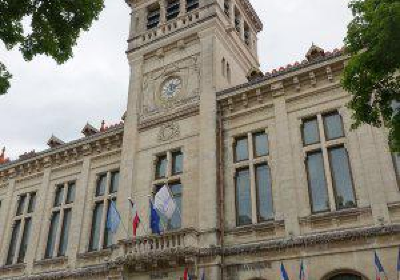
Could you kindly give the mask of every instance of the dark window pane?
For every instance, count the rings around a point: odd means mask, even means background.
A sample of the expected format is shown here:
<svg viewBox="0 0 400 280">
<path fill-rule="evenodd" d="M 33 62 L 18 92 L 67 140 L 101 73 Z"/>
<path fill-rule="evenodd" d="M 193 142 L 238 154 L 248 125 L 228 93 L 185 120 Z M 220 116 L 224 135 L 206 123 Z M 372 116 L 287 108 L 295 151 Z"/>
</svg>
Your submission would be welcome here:
<svg viewBox="0 0 400 280">
<path fill-rule="evenodd" d="M 167 3 L 166 16 L 167 20 L 171 20 L 175 18 L 179 15 L 180 9 L 180 0 L 168 0 Z"/>
<path fill-rule="evenodd" d="M 99 202 L 101 203 L 96 203 L 95 207 L 93 211 L 92 224 L 91 233 L 91 237 L 89 245 L 89 251 L 95 251 L 99 249 L 100 235 L 100 229 L 102 216 L 103 210 L 103 202 Z"/>
<path fill-rule="evenodd" d="M 96 196 L 101 196 L 105 194 L 106 187 L 107 183 L 107 175 L 105 174 L 101 175 L 100 175 L 97 180 L 96 192 Z"/>
<path fill-rule="evenodd" d="M 400 153 L 393 153 L 393 160 L 396 173 L 396 174 L 399 180 L 400 178 Z"/>
<path fill-rule="evenodd" d="M 56 191 L 54 205 L 54 207 L 57 207 L 61 205 L 63 201 L 64 195 L 64 185 L 58 185 Z"/>
<path fill-rule="evenodd" d="M 71 209 L 67 209 L 64 211 L 63 224 L 61 230 L 61 234 L 60 239 L 58 256 L 65 256 L 68 246 L 68 241 L 70 224 L 71 222 L 72 211 Z"/>
<path fill-rule="evenodd" d="M 166 176 L 167 166 L 167 157 L 166 155 L 164 156 L 160 156 L 157 158 L 156 171 L 156 179 L 163 178 L 167 177 Z"/>
<path fill-rule="evenodd" d="M 174 175 L 179 174 L 183 172 L 183 156 L 182 152 L 179 151 L 177 152 L 172 153 L 172 159 L 173 163 L 172 168 L 172 174 Z"/>
<path fill-rule="evenodd" d="M 256 181 L 257 187 L 258 209 L 258 213 L 260 222 L 269 220 L 274 218 L 273 207 L 272 186 L 271 179 L 270 170 L 268 165 L 264 164 L 265 165 L 260 165 L 256 167 Z"/>
<path fill-rule="evenodd" d="M 349 162 L 347 151 L 342 147 L 337 148 L 329 149 L 329 153 L 331 165 L 332 177 L 335 190 L 336 198 L 336 204 L 338 209 L 348 208 L 355 207 L 356 205 L 355 197 L 354 193 Z"/>
<path fill-rule="evenodd" d="M 303 126 L 303 137 L 304 145 L 308 145 L 315 144 L 320 142 L 320 138 L 318 126 L 318 122 L 316 118 L 314 119 L 304 121 Z"/>
<path fill-rule="evenodd" d="M 148 8 L 147 19 L 147 28 L 150 29 L 151 29 L 159 25 L 160 19 L 160 7 L 157 3 L 153 6 Z"/>
<path fill-rule="evenodd" d="M 119 171 L 118 171 L 111 173 L 111 180 L 110 193 L 114 193 L 118 191 L 119 185 L 119 181 L 120 175 Z"/>
<path fill-rule="evenodd" d="M 247 137 L 243 137 L 236 140 L 235 151 L 235 158 L 236 162 L 241 161 L 248 160 L 248 139 Z"/>
<path fill-rule="evenodd" d="M 261 133 L 257 133 L 253 135 L 254 139 L 254 143 L 255 157 L 259 157 L 268 155 L 269 152 L 268 147 L 268 137 L 266 133 L 262 132 Z"/>
<path fill-rule="evenodd" d="M 20 263 L 24 263 L 26 254 L 28 248 L 29 242 L 29 238 L 31 230 L 32 221 L 31 218 L 26 218 L 25 221 L 24 229 L 20 246 L 19 251 L 18 259 L 17 262 Z"/>
<path fill-rule="evenodd" d="M 348 273 L 342 273 L 344 274 L 340 274 L 333 277 L 328 280 L 362 280 L 362 278 L 360 276 Z"/>
<path fill-rule="evenodd" d="M 236 181 L 236 202 L 237 220 L 238 226 L 246 225 L 252 223 L 252 213 L 251 192 L 249 174 L 249 169 L 243 169 L 238 171 L 237 170 Z"/>
<path fill-rule="evenodd" d="M 18 208 L 17 206 L 16 216 L 22 215 L 24 211 L 26 198 L 26 195 L 24 194 L 19 197 Z"/>
<path fill-rule="evenodd" d="M 30 196 L 28 207 L 28 213 L 32 213 L 34 211 L 36 203 L 36 193 L 31 193 Z"/>
<path fill-rule="evenodd" d="M 113 234 L 111 230 L 105 226 L 104 229 L 104 241 L 103 248 L 109 248 L 113 243 Z M 111 201 L 109 201 L 108 204 L 107 211 L 107 215 L 106 220 L 107 218 L 105 225 L 107 225 L 108 218 L 110 215 L 111 207 Z M 116 203 L 115 199 L 114 201 L 113 199 L 114 203 Z"/>
<path fill-rule="evenodd" d="M 328 140 L 336 139 L 344 136 L 342 121 L 340 115 L 337 113 L 333 113 L 335 114 L 330 114 L 323 117 L 324 121 L 325 133 L 327 141 Z"/>
<path fill-rule="evenodd" d="M 17 240 L 18 240 L 20 232 L 21 222 L 19 219 L 18 221 L 16 221 L 12 232 L 11 241 L 9 247 L 6 264 L 9 265 L 13 264 L 14 257 L 16 253 Z"/>
<path fill-rule="evenodd" d="M 312 212 L 319 212 L 326 211 L 330 209 L 329 204 L 329 199 L 327 189 L 323 157 L 321 152 L 316 152 L 318 153 L 313 153 L 308 155 L 307 160 L 307 165 L 309 185 L 311 194 Z"/>
<path fill-rule="evenodd" d="M 199 6 L 199 0 L 187 0 L 187 5 L 186 3 L 187 11 L 187 12 L 191 12 L 193 10 L 198 8 Z"/>
<path fill-rule="evenodd" d="M 56 236 L 59 223 L 60 216 L 60 212 L 53 212 L 51 220 L 51 222 L 48 235 L 47 244 L 45 253 L 45 257 L 46 259 L 51 258 L 53 257 L 53 253 L 55 245 L 56 240 Z"/>
<path fill-rule="evenodd" d="M 174 200 L 177 206 L 177 210 L 174 213 L 171 220 L 170 220 L 168 224 L 168 228 L 169 230 L 173 230 L 180 229 L 181 227 L 181 223 L 182 199 L 182 187 L 180 183 L 176 183 L 169 186 Z"/>
<path fill-rule="evenodd" d="M 68 204 L 70 204 L 74 202 L 75 198 L 75 194 L 76 186 L 75 182 L 72 182 L 68 184 L 68 189 L 66 201 L 65 203 Z"/>
</svg>

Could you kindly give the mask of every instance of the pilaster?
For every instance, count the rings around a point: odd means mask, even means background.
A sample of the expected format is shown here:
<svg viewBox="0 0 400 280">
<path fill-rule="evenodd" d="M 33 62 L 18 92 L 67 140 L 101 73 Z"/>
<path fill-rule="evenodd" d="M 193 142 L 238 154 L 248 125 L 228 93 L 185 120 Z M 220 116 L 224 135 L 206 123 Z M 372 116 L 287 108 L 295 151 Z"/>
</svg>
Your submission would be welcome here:
<svg viewBox="0 0 400 280">
<path fill-rule="evenodd" d="M 217 153 L 216 139 L 217 123 L 217 111 L 214 81 L 214 73 L 215 35 L 211 30 L 200 33 L 201 55 L 201 75 L 202 79 L 201 84 L 200 113 L 200 138 L 199 145 L 201 148 L 200 155 L 199 170 L 200 186 L 198 212 L 199 210 L 199 225 L 201 230 L 206 231 L 214 231 L 217 227 L 218 206 L 217 199 L 217 161 L 216 157 Z M 216 234 L 205 238 L 210 240 L 201 240 L 203 246 L 217 243 Z"/>
<path fill-rule="evenodd" d="M 13 210 L 14 208 L 12 207 L 14 198 L 13 195 L 15 188 L 16 184 L 15 182 L 15 178 L 11 178 L 9 181 L 7 194 L 6 198 L 2 203 L 3 211 L 5 211 L 5 215 L 3 217 L 0 221 L 0 265 L 4 264 L 7 256 L 8 250 L 8 241 L 11 234 L 12 228 L 11 226 L 12 222 Z"/>
<path fill-rule="evenodd" d="M 77 184 L 73 213 L 74 217 L 71 224 L 70 231 L 70 239 L 69 250 L 68 254 L 69 262 L 72 267 L 76 267 L 76 257 L 79 251 L 82 246 L 82 233 L 87 231 L 84 231 L 85 225 L 87 229 L 88 226 L 84 219 L 85 211 L 88 212 L 87 209 L 91 209 L 91 205 L 88 201 L 88 197 L 90 194 L 89 189 L 90 181 L 91 157 L 85 157 L 83 161 L 82 172 L 78 181 Z M 88 239 L 89 235 L 84 238 Z"/>
<path fill-rule="evenodd" d="M 284 93 L 283 85 L 281 85 L 276 87 L 277 91 L 274 95 L 273 103 L 274 103 L 276 130 L 277 148 L 277 170 L 279 170 L 279 175 L 276 179 L 277 185 L 276 189 L 280 191 L 280 204 L 291 206 L 283 208 L 285 223 L 286 235 L 298 235 L 300 231 L 297 214 L 297 199 L 294 186 L 295 182 L 294 174 L 293 157 L 289 122 Z"/>
</svg>

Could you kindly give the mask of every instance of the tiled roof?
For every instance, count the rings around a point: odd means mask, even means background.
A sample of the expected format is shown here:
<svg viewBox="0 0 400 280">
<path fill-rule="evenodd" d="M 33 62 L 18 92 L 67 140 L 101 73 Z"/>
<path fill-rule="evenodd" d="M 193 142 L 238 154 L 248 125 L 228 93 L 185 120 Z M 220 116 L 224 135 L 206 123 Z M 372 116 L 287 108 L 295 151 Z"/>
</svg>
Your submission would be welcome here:
<svg viewBox="0 0 400 280">
<path fill-rule="evenodd" d="M 217 96 L 221 96 L 228 93 L 256 84 L 288 73 L 292 72 L 326 61 L 339 57 L 345 54 L 344 48 L 340 49 L 335 49 L 331 52 L 325 52 L 324 55 L 316 59 L 310 60 L 296 61 L 295 63 L 286 65 L 281 67 L 277 69 L 274 69 L 270 72 L 265 73 L 264 77 L 262 77 L 253 80 L 247 83 L 241 84 L 235 87 L 230 88 L 217 92 Z"/>
</svg>

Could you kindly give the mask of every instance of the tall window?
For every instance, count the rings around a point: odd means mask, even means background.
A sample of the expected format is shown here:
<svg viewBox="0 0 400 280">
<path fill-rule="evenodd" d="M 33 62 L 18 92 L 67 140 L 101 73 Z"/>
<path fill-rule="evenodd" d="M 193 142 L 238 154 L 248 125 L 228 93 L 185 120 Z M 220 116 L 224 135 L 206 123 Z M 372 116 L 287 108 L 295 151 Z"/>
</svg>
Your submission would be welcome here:
<svg viewBox="0 0 400 280">
<path fill-rule="evenodd" d="M 55 257 L 65 256 L 67 251 L 69 235 L 72 213 L 72 209 L 75 198 L 75 192 L 76 186 L 75 182 L 66 182 L 68 183 L 56 185 L 56 188 L 54 200 L 50 225 L 48 235 L 47 243 L 45 253 L 45 259 L 49 259 Z"/>
<path fill-rule="evenodd" d="M 199 0 L 186 0 L 187 2 L 186 1 L 186 6 L 187 12 L 190 12 L 198 8 L 199 6 Z"/>
<path fill-rule="evenodd" d="M 400 153 L 394 153 L 392 155 L 393 157 L 393 161 L 396 173 L 397 179 L 398 179 L 398 183 L 400 183 Z"/>
<path fill-rule="evenodd" d="M 151 29 L 159 25 L 160 21 L 160 8 L 159 4 L 155 4 L 150 6 L 147 8 L 147 28 L 150 29 Z"/>
<path fill-rule="evenodd" d="M 91 232 L 89 244 L 89 251 L 95 251 L 108 248 L 113 244 L 113 235 L 111 231 L 107 227 L 107 221 L 108 213 L 110 210 L 111 204 L 111 200 L 115 202 L 119 185 L 119 171 L 114 171 L 98 175 L 96 183 L 95 197 L 94 202 L 95 200 L 93 211 Z"/>
<path fill-rule="evenodd" d="M 229 2 L 232 0 L 225 0 L 224 3 L 224 12 L 229 18 L 230 16 L 230 7 L 231 3 Z"/>
<path fill-rule="evenodd" d="M 35 191 L 30 193 L 23 194 L 18 197 L 16 213 L 13 222 L 13 227 L 6 261 L 6 265 L 10 265 L 18 263 L 24 263 L 27 250 L 28 247 L 32 224 L 32 216 L 35 209 L 36 201 L 36 195 Z"/>
<path fill-rule="evenodd" d="M 311 205 L 313 213 L 338 210 L 349 208 L 356 207 L 356 202 L 351 171 L 350 164 L 347 151 L 345 147 L 345 137 L 343 125 L 341 117 L 337 111 L 331 113 L 317 116 L 303 121 L 302 128 L 304 151 L 306 154 L 306 164 L 308 179 Z"/>
<path fill-rule="evenodd" d="M 259 132 L 251 133 L 241 137 L 236 137 L 234 145 L 235 174 L 236 194 L 236 207 L 237 225 L 240 226 L 268 221 L 274 218 L 271 173 L 269 165 L 270 158 L 269 154 L 268 135 L 263 131 Z"/>
<path fill-rule="evenodd" d="M 241 31 L 241 17 L 240 12 L 236 7 L 235 12 L 235 28 L 238 33 L 242 32 Z"/>
<path fill-rule="evenodd" d="M 248 22 L 245 22 L 244 29 L 244 38 L 246 45 L 250 45 L 251 40 L 250 33 L 250 28 L 248 24 L 246 23 Z"/>
<path fill-rule="evenodd" d="M 167 2 L 166 17 L 168 21 L 173 19 L 177 17 L 179 17 L 178 16 L 180 12 L 180 0 L 167 0 Z"/>
<path fill-rule="evenodd" d="M 182 209 L 182 188 L 181 177 L 184 171 L 183 164 L 183 154 L 181 150 L 174 150 L 157 156 L 155 164 L 156 168 L 155 180 L 153 181 L 154 191 L 154 196 L 163 186 L 167 186 L 178 208 L 175 212 L 171 220 L 168 221 L 164 226 L 165 230 L 176 230 L 182 227 L 181 215 Z"/>
</svg>

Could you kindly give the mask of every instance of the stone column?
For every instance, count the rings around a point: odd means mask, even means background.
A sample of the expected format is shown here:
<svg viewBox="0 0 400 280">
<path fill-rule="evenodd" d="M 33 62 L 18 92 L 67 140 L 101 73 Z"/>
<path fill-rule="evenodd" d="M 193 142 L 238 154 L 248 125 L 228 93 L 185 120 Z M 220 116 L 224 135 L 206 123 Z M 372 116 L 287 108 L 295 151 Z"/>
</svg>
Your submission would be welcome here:
<svg viewBox="0 0 400 280">
<path fill-rule="evenodd" d="M 214 58 L 215 52 L 215 35 L 213 30 L 208 30 L 199 34 L 201 47 L 201 79 L 200 116 L 200 132 L 199 147 L 201 147 L 199 165 L 199 173 L 201 192 L 199 192 L 198 206 L 199 216 L 199 222 L 200 230 L 212 233 L 202 236 L 201 245 L 206 246 L 218 243 L 215 231 L 218 226 L 218 222 L 217 218 L 218 214 L 217 187 L 217 147 L 216 143 L 217 121 L 216 91 L 214 78 L 215 76 Z"/>
<path fill-rule="evenodd" d="M 128 200 L 135 192 L 135 159 L 137 147 L 138 123 L 139 105 L 138 97 L 140 96 L 141 88 L 143 65 L 143 56 L 138 57 L 128 57 L 131 71 L 130 78 L 127 113 L 126 117 L 120 168 L 120 184 L 117 196 L 117 209 L 120 209 L 122 223 L 127 227 L 128 233 L 121 225 L 118 231 L 116 240 L 120 240 L 127 239 L 132 237 L 132 227 L 128 226 L 131 224 L 131 206 Z"/>
<path fill-rule="evenodd" d="M 160 2 L 159 0 L 160 10 L 160 23 L 161 25 L 166 23 L 166 5 L 165 0 L 161 0 Z"/>
<path fill-rule="evenodd" d="M 15 203 L 13 200 L 15 199 L 13 195 L 15 188 L 16 183 L 14 178 L 10 178 L 9 180 L 7 194 L 6 198 L 2 202 L 2 207 L 1 211 L 4 213 L 1 217 L 0 222 L 0 262 L 2 266 L 5 262 L 7 257 L 8 251 L 9 241 L 11 236 L 12 226 L 11 228 L 12 223 L 12 219 L 14 214 L 12 209 L 15 209 Z"/>
<path fill-rule="evenodd" d="M 82 170 L 79 178 L 76 185 L 76 192 L 73 213 L 75 216 L 71 221 L 70 232 L 69 253 L 68 251 L 69 262 L 72 267 L 76 267 L 76 263 L 77 255 L 79 252 L 80 247 L 84 247 L 81 241 L 82 234 L 85 232 L 83 228 L 88 228 L 92 221 L 86 220 L 87 225 L 84 220 L 85 214 L 85 209 L 92 209 L 90 201 L 86 198 L 93 192 L 89 192 L 90 188 L 89 187 L 90 183 L 89 178 L 90 178 L 91 158 L 86 156 L 83 161 Z M 86 235 L 86 239 L 88 239 L 90 235 Z"/>
<path fill-rule="evenodd" d="M 186 13 L 186 0 L 180 0 L 180 11 L 179 16 L 184 16 Z"/>
<path fill-rule="evenodd" d="M 273 99 L 275 114 L 276 132 L 277 146 L 277 168 L 279 176 L 276 180 L 276 184 L 275 188 L 280 191 L 280 201 L 275 203 L 290 206 L 283 209 L 284 214 L 286 234 L 289 235 L 298 235 L 300 231 L 297 214 L 297 199 L 294 184 L 295 184 L 293 160 L 293 157 L 289 122 L 284 93 L 284 89 L 282 84 L 277 84 L 272 86 L 274 91 L 273 93 L 274 101 Z"/>
</svg>

